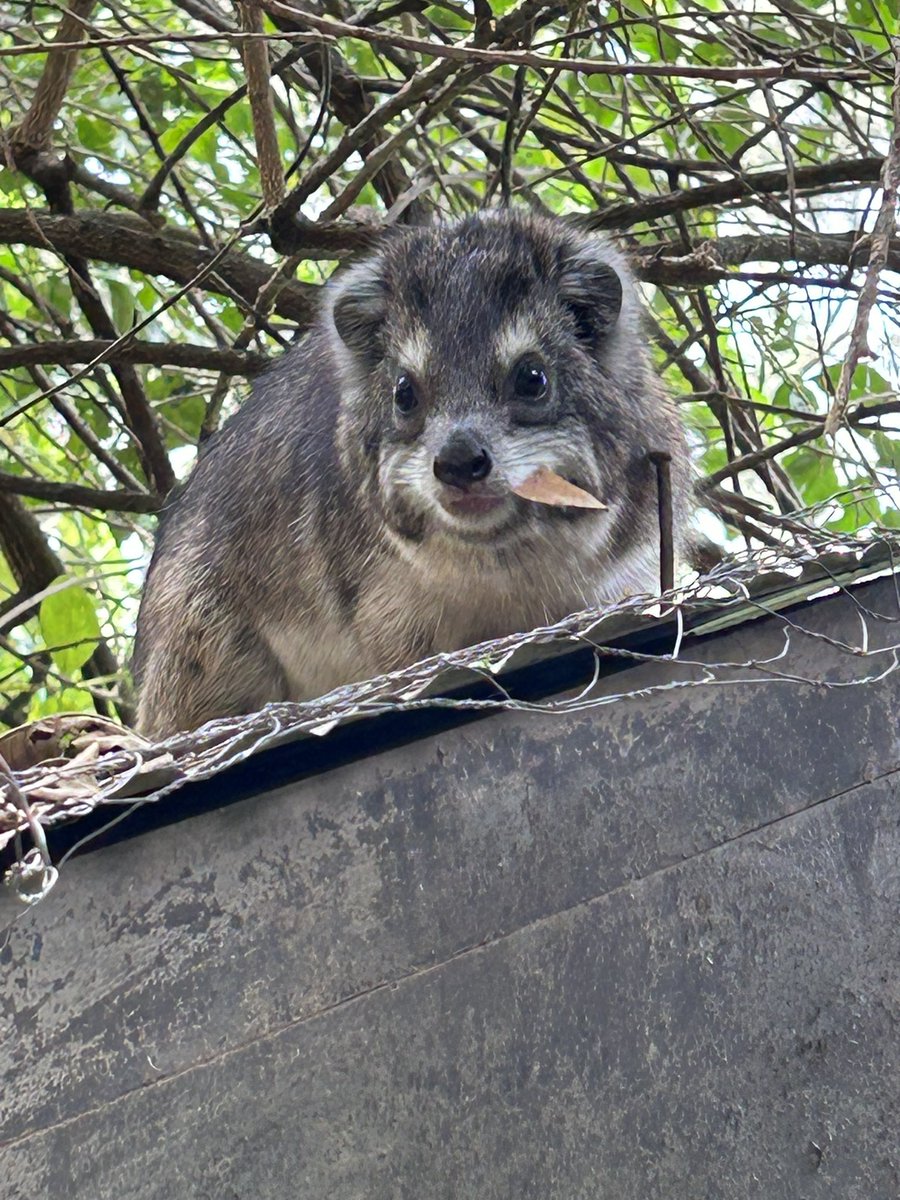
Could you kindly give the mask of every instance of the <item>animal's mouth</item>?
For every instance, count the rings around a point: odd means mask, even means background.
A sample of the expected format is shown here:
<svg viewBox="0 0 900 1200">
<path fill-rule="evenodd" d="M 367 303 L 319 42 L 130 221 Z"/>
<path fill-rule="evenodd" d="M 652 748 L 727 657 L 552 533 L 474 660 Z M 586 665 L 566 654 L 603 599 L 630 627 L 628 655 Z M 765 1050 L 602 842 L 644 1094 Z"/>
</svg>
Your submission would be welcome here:
<svg viewBox="0 0 900 1200">
<path fill-rule="evenodd" d="M 508 504 L 508 497 L 488 492 L 476 492 L 456 491 L 450 492 L 448 488 L 448 493 L 441 496 L 440 501 L 443 508 L 453 516 L 470 517 L 476 518 L 496 512 Z"/>
<path fill-rule="evenodd" d="M 438 491 L 436 498 L 443 517 L 442 524 L 446 533 L 463 542 L 494 542 L 507 536 L 513 526 L 519 523 L 519 502 L 506 490 L 497 493 L 493 488 L 481 487 L 458 488 L 444 486 Z"/>
</svg>

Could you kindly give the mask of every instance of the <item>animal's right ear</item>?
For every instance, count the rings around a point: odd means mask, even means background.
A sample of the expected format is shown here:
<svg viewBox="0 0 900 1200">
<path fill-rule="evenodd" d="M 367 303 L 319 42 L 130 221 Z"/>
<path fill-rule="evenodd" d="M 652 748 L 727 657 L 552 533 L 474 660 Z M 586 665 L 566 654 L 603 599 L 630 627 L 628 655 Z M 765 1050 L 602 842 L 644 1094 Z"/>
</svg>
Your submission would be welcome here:
<svg viewBox="0 0 900 1200">
<path fill-rule="evenodd" d="M 565 247 L 561 255 L 560 296 L 574 318 L 577 334 L 582 341 L 594 345 L 612 330 L 619 318 L 624 296 L 623 281 L 617 266 L 618 255 L 610 249 L 605 241 L 588 236 Z"/>
<path fill-rule="evenodd" d="M 333 286 L 331 309 L 334 325 L 340 338 L 354 353 L 367 358 L 379 358 L 383 353 L 383 328 L 387 310 L 388 286 L 383 275 L 383 263 L 379 258 L 375 258 L 359 263 L 342 274 Z"/>
</svg>

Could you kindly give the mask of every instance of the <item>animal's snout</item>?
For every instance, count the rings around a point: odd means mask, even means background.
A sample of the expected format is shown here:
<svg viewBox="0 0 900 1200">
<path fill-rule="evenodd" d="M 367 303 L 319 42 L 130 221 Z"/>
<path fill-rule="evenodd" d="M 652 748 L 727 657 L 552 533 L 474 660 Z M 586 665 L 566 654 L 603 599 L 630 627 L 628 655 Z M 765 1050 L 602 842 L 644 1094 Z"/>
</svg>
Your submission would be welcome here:
<svg viewBox="0 0 900 1200">
<path fill-rule="evenodd" d="M 442 483 L 460 488 L 466 488 L 487 478 L 492 469 L 493 463 L 488 451 L 471 432 L 457 430 L 449 436 L 435 458 L 433 468 L 436 478 Z"/>
</svg>

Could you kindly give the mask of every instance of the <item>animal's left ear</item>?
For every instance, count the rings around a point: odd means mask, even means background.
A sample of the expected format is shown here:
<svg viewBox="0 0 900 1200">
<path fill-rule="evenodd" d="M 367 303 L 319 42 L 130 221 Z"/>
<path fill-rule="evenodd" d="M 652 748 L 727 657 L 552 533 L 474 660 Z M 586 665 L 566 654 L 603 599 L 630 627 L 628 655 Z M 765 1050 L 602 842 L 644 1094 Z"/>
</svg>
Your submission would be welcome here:
<svg viewBox="0 0 900 1200">
<path fill-rule="evenodd" d="M 579 339 L 593 345 L 613 328 L 621 311 L 623 299 L 623 283 L 619 272 L 610 260 L 610 251 L 601 239 L 586 238 L 562 250 L 560 265 L 559 291 L 561 300 L 573 315 Z"/>
</svg>

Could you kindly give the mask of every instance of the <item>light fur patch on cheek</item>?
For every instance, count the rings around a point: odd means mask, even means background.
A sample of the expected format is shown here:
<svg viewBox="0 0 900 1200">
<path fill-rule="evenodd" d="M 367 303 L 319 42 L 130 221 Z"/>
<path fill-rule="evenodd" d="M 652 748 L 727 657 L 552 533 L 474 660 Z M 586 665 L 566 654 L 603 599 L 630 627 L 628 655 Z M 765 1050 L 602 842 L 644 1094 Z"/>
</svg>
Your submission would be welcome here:
<svg viewBox="0 0 900 1200">
<path fill-rule="evenodd" d="M 518 486 L 527 476 L 541 466 L 564 475 L 575 469 L 589 466 L 580 454 L 574 454 L 570 437 L 556 434 L 548 430 L 531 429 L 512 434 L 508 434 L 497 440 L 494 446 L 494 464 L 511 486 Z"/>
<path fill-rule="evenodd" d="M 414 449 L 403 448 L 389 452 L 382 460 L 379 473 L 382 490 L 388 495 L 392 492 L 402 491 L 407 498 L 411 494 L 416 497 L 423 503 L 427 503 L 430 498 L 429 485 L 432 474 L 431 461 L 426 449 L 420 446 Z"/>
</svg>

